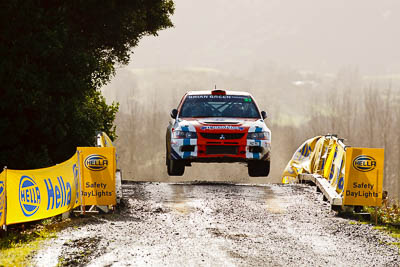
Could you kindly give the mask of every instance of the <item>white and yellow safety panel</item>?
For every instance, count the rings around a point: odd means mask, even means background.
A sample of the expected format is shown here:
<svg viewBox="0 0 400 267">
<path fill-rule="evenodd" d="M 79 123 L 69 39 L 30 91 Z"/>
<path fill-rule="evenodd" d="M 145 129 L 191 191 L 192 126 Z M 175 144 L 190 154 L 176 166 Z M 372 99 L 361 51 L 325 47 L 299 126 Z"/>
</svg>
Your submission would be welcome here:
<svg viewBox="0 0 400 267">
<path fill-rule="evenodd" d="M 323 136 L 320 138 L 319 138 L 315 146 L 313 153 L 311 164 L 312 170 L 311 168 L 310 173 L 317 173 L 318 171 L 320 160 L 323 151 L 324 143 L 326 142 L 326 138 Z"/>
<path fill-rule="evenodd" d="M 336 155 L 333 160 L 331 167 L 331 170 L 329 176 L 329 180 L 331 184 L 331 186 L 335 189 L 338 194 L 340 194 L 343 192 L 344 184 L 345 172 L 344 174 L 345 164 L 345 151 L 343 147 L 337 144 L 336 149 Z"/>
<path fill-rule="evenodd" d="M 329 145 L 326 161 L 324 165 L 323 177 L 329 180 L 330 180 L 330 175 L 333 162 L 336 157 L 337 151 L 336 149 L 337 145 L 336 141 L 332 139 Z"/>
</svg>

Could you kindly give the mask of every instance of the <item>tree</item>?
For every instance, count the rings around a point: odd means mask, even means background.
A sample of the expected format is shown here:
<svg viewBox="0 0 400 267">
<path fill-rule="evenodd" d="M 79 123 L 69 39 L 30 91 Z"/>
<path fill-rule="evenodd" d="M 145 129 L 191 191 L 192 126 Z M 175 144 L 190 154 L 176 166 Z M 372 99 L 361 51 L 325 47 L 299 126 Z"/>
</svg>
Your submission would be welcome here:
<svg viewBox="0 0 400 267">
<path fill-rule="evenodd" d="M 87 0 L 52 1 L 36 0 L 11 0 L 1 1 L 0 8 L 0 137 L 0 165 L 6 165 L 10 168 L 34 168 L 48 166 L 65 160 L 73 154 L 77 146 L 93 145 L 94 140 L 93 136 L 96 130 L 103 130 L 115 138 L 115 129 L 113 122 L 118 108 L 117 104 L 107 105 L 98 90 L 114 75 L 116 64 L 127 64 L 130 58 L 132 48 L 137 45 L 141 37 L 148 35 L 157 35 L 157 31 L 173 26 L 170 20 L 174 10 L 173 0 L 105 0 L 101 1 Z"/>
</svg>

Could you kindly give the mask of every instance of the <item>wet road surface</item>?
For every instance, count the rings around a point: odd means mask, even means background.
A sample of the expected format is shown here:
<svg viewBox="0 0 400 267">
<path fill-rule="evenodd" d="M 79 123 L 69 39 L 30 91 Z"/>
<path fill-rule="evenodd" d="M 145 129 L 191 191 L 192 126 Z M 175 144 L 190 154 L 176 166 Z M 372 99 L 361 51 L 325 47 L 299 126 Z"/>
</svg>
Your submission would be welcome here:
<svg viewBox="0 0 400 267">
<path fill-rule="evenodd" d="M 74 266 L 78 265 L 99 266 L 341 266 L 399 266 L 400 260 L 398 248 L 390 243 L 397 241 L 375 229 L 370 225 L 360 224 L 338 217 L 322 199 L 322 195 L 316 192 L 315 188 L 307 185 L 259 185 L 130 183 L 123 185 L 124 202 L 118 213 L 113 214 L 90 216 L 76 226 L 63 230 L 57 239 L 51 240 L 37 255 L 34 262 L 38 266 Z"/>
</svg>

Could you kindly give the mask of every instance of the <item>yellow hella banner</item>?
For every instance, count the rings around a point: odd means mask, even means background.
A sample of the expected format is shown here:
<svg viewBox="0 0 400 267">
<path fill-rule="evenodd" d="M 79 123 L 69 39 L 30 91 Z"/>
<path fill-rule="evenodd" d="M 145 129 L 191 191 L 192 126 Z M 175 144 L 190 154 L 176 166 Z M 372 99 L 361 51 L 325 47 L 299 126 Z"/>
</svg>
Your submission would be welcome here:
<svg viewBox="0 0 400 267">
<path fill-rule="evenodd" d="M 315 152 L 315 148 L 317 143 L 321 136 L 317 136 L 308 140 L 304 142 L 294 154 L 289 162 L 286 167 L 282 175 L 282 183 L 286 184 L 295 181 L 297 177 L 297 175 L 306 172 L 310 173 L 314 167 L 312 165 Z"/>
<path fill-rule="evenodd" d="M 382 186 L 383 180 L 384 158 L 384 149 L 368 148 L 347 148 L 346 153 L 346 163 L 345 168 L 346 174 L 345 185 L 345 189 L 343 193 L 343 204 L 346 205 L 375 206 L 380 206 L 382 201 Z"/>
<path fill-rule="evenodd" d="M 79 165 L 77 152 L 72 158 L 67 161 L 55 166 L 47 168 L 31 170 L 16 170 L 6 169 L 7 184 L 7 208 L 6 225 L 42 219 L 61 214 L 79 205 L 80 205 L 79 196 Z"/>
<path fill-rule="evenodd" d="M 5 178 L 6 171 L 2 171 L 4 172 L 0 173 L 0 227 L 4 225 L 5 223 L 5 202 L 6 194 L 5 190 L 6 190 L 5 182 L 6 176 Z"/>
<path fill-rule="evenodd" d="M 116 205 L 115 178 L 116 166 L 115 147 L 77 147 L 81 158 L 82 174 L 82 205 Z"/>
</svg>

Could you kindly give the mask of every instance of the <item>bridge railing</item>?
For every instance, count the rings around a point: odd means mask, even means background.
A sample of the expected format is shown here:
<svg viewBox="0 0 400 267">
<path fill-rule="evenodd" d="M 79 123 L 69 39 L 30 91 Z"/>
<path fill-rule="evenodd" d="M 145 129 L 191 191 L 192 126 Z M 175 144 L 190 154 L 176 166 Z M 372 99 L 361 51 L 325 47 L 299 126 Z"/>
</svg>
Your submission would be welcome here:
<svg viewBox="0 0 400 267">
<path fill-rule="evenodd" d="M 359 148 L 353 148 L 344 144 L 343 140 L 334 135 L 329 134 L 324 136 L 318 136 L 307 140 L 297 149 L 292 158 L 287 165 L 282 175 L 282 183 L 289 183 L 305 181 L 310 181 L 317 185 L 318 189 L 324 193 L 324 198 L 328 200 L 333 206 L 354 205 L 377 206 L 381 204 L 383 189 L 382 191 L 383 169 L 384 160 L 383 157 L 383 149 Z"/>
</svg>

